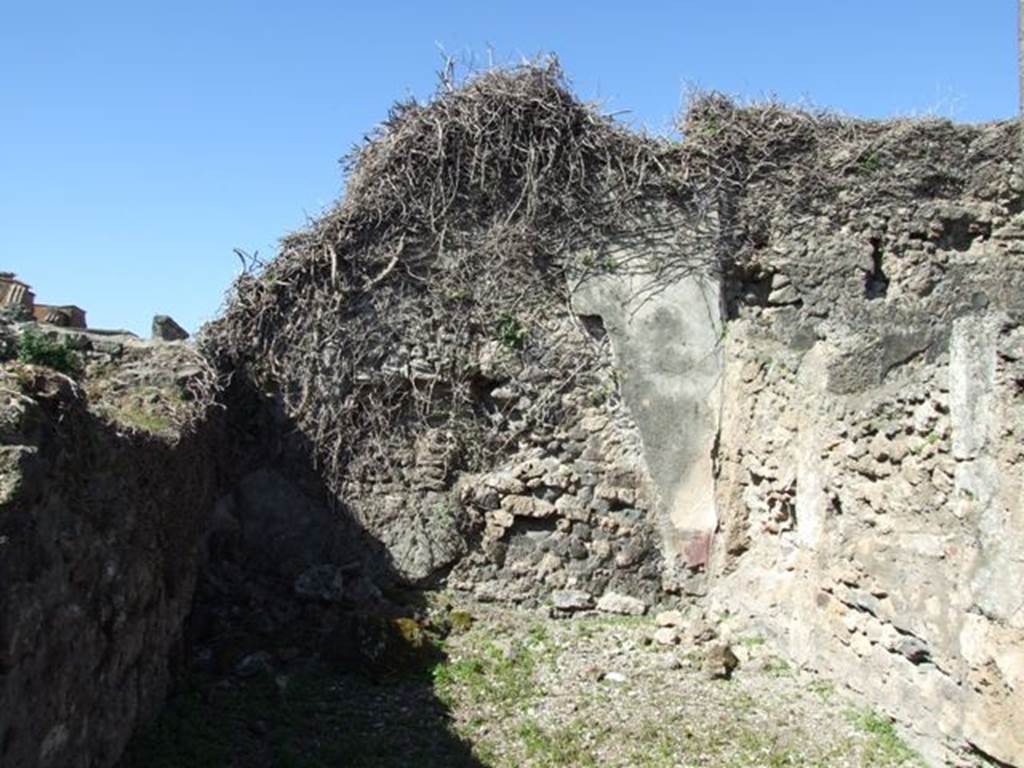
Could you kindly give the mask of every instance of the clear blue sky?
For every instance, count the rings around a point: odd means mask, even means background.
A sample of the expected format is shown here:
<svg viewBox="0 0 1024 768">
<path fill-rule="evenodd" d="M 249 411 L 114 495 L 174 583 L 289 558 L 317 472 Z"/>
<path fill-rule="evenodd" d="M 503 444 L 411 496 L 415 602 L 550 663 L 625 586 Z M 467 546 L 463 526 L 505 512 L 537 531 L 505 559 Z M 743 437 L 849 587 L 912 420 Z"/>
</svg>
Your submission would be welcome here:
<svg viewBox="0 0 1024 768">
<path fill-rule="evenodd" d="M 238 265 L 233 246 L 273 254 L 277 239 L 332 202 L 343 186 L 337 160 L 375 124 L 398 96 L 430 94 L 440 59 L 438 48 L 485 62 L 489 45 L 499 60 L 556 51 L 580 94 L 632 112 L 627 120 L 663 132 L 679 109 L 686 82 L 746 96 L 772 94 L 864 116 L 933 113 L 967 122 L 1007 118 L 1017 112 L 1016 0 L 783 0 L 520 2 L 266 1 L 66 2 L 0 0 L 0 269 L 15 270 L 35 287 L 42 302 L 80 304 L 88 310 L 90 325 L 147 332 L 152 313 L 170 313 L 191 330 L 215 315 Z"/>
</svg>

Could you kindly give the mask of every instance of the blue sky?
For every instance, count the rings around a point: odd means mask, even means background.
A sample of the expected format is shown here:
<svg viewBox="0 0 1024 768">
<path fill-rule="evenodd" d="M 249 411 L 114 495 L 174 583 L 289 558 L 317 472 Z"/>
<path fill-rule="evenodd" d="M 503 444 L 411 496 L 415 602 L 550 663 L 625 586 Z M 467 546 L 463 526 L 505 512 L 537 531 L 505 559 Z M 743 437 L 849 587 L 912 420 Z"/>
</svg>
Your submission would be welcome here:
<svg viewBox="0 0 1024 768">
<path fill-rule="evenodd" d="M 34 286 L 42 302 L 79 304 L 88 310 L 90 325 L 147 332 L 153 313 L 170 313 L 191 330 L 214 316 L 238 267 L 233 247 L 272 255 L 279 237 L 298 227 L 340 195 L 342 179 L 337 160 L 383 117 L 394 98 L 431 93 L 442 47 L 450 54 L 486 62 L 489 47 L 499 62 L 554 50 L 583 98 L 604 100 L 608 109 L 631 110 L 622 118 L 655 131 L 667 131 L 688 83 L 745 96 L 772 95 L 870 117 L 929 113 L 969 122 L 1009 118 L 1017 112 L 1017 0 L 755 0 L 535 2 L 351 2 L 303 1 L 62 2 L 0 0 L 0 269 L 14 270 Z"/>
</svg>

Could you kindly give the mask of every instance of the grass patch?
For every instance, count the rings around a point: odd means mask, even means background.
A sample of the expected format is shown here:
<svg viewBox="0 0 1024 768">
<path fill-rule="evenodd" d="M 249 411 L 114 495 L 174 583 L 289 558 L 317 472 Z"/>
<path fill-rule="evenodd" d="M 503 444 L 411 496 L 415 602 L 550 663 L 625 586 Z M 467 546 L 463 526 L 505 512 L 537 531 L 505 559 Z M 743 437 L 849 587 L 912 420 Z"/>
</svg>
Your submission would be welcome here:
<svg viewBox="0 0 1024 768">
<path fill-rule="evenodd" d="M 832 768 L 843 763 L 844 752 L 835 750 L 825 755 L 806 754 L 777 735 L 753 728 L 745 720 L 745 716 L 715 729 L 703 729 L 684 722 L 647 721 L 637 733 L 630 735 L 629 741 L 636 745 L 629 753 L 629 765 L 639 768 L 675 768 L 681 765 L 704 765 L 719 768 L 750 768 L 754 766 L 766 768 Z"/>
<path fill-rule="evenodd" d="M 521 350 L 525 344 L 529 334 L 525 325 L 515 316 L 507 312 L 502 312 L 498 318 L 496 330 L 496 337 L 507 349 Z"/>
<path fill-rule="evenodd" d="M 654 626 L 651 618 L 647 616 L 619 615 L 614 614 L 607 614 L 597 616 L 573 619 L 573 632 L 582 637 L 592 637 L 606 629 L 618 627 L 627 628 L 646 626 Z"/>
<path fill-rule="evenodd" d="M 147 410 L 137 405 L 130 405 L 117 410 L 117 421 L 127 426 L 140 430 L 153 433 L 167 432 L 173 430 L 173 424 L 170 418 L 162 414 Z"/>
<path fill-rule="evenodd" d="M 533 674 L 537 663 L 535 646 L 538 642 L 515 640 L 500 642 L 493 638 L 484 638 L 477 652 L 443 662 L 434 668 L 433 677 L 435 688 L 441 700 L 450 705 L 458 702 L 491 708 L 504 713 L 521 710 L 536 696 L 537 690 L 533 683 Z"/>
<path fill-rule="evenodd" d="M 867 739 L 864 758 L 862 764 L 866 766 L 925 766 L 920 756 L 905 743 L 899 735 L 892 720 L 870 709 L 849 711 L 848 716 L 855 729 Z"/>
<path fill-rule="evenodd" d="M 540 768 L 589 768 L 596 767 L 598 763 L 592 750 L 588 749 L 587 740 L 587 725 L 581 721 L 575 721 L 562 728 L 556 729 L 544 729 L 532 719 L 521 724 L 517 731 L 518 736 L 530 765 Z"/>
<path fill-rule="evenodd" d="M 763 673 L 771 677 L 787 677 L 794 674 L 792 667 L 786 660 L 773 656 L 765 659 L 762 669 Z"/>
<path fill-rule="evenodd" d="M 764 646 L 766 644 L 766 640 L 763 636 L 757 635 L 752 635 L 750 636 L 743 637 L 738 640 L 739 645 L 749 648 L 756 648 Z"/>
<path fill-rule="evenodd" d="M 807 690 L 818 697 L 823 701 L 830 701 L 834 696 L 836 692 L 835 685 L 830 681 L 822 679 L 815 679 L 808 683 Z"/>
</svg>

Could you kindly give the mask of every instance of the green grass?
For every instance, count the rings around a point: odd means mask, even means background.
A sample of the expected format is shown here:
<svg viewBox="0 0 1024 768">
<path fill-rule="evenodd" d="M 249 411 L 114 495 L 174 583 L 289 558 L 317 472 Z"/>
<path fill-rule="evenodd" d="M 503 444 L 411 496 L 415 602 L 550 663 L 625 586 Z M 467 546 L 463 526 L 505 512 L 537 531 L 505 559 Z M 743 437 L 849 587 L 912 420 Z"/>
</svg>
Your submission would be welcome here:
<svg viewBox="0 0 1024 768">
<path fill-rule="evenodd" d="M 830 681 L 822 679 L 816 679 L 807 684 L 807 690 L 811 693 L 815 695 L 823 701 L 829 701 L 834 697 L 836 690 L 834 684 Z"/>
<path fill-rule="evenodd" d="M 620 264 L 611 254 L 605 253 L 596 254 L 588 251 L 584 256 L 581 262 L 583 267 L 588 270 L 609 274 L 614 274 L 620 269 Z"/>
<path fill-rule="evenodd" d="M 863 710 L 852 710 L 846 714 L 856 730 L 867 739 L 867 743 L 863 762 L 863 766 L 925 766 L 919 755 L 904 742 L 897 732 L 892 720 L 870 709 Z"/>
<path fill-rule="evenodd" d="M 514 640 L 505 645 L 485 636 L 481 641 L 476 652 L 470 655 L 443 662 L 433 669 L 433 678 L 436 691 L 442 701 L 450 705 L 456 700 L 478 706 L 484 706 L 502 712 L 521 710 L 536 696 L 537 691 L 532 678 L 537 662 L 535 645 L 538 641 Z"/>
<path fill-rule="evenodd" d="M 628 735 L 627 740 L 635 745 L 629 753 L 629 764 L 638 768 L 675 768 L 681 765 L 705 765 L 717 768 L 750 768 L 754 766 L 769 768 L 830 768 L 845 764 L 846 746 L 840 747 L 824 754 L 810 755 L 789 744 L 784 743 L 780 737 L 751 726 L 745 721 L 749 712 L 744 711 L 741 716 L 714 729 L 693 727 L 686 721 L 647 721 L 637 733 Z"/>
<path fill-rule="evenodd" d="M 524 749 L 524 753 L 531 765 L 540 768 L 567 768 L 571 767 L 588 768 L 596 767 L 598 763 L 592 751 L 587 746 L 588 725 L 582 721 L 575 721 L 561 728 L 555 729 L 544 729 L 531 718 L 522 723 L 517 730 L 517 735 Z"/>
<path fill-rule="evenodd" d="M 144 431 L 154 433 L 166 432 L 174 428 L 171 420 L 165 415 L 148 411 L 137 405 L 133 405 L 122 408 L 118 411 L 118 421 L 128 426 Z"/>
<path fill-rule="evenodd" d="M 772 677 L 785 677 L 793 675 L 794 671 L 788 662 L 781 658 L 772 656 L 766 659 L 762 668 L 763 673 Z"/>
<path fill-rule="evenodd" d="M 764 646 L 766 643 L 766 639 L 758 634 L 739 638 L 738 643 L 743 646 L 749 648 L 756 648 Z"/>
<path fill-rule="evenodd" d="M 858 162 L 858 169 L 861 174 L 866 175 L 872 175 L 878 172 L 882 167 L 882 161 L 879 155 L 872 151 L 861 156 Z"/>
<path fill-rule="evenodd" d="M 629 628 L 641 626 L 653 626 L 653 620 L 648 616 L 642 616 L 608 614 L 574 620 L 572 629 L 577 635 L 589 638 L 601 633 L 606 629 L 618 627 Z"/>
<path fill-rule="evenodd" d="M 123 768 L 209 768 L 232 765 L 257 765 L 272 768 L 339 768 L 343 766 L 493 768 L 587 768 L 608 764 L 653 768 L 699 765 L 721 768 L 831 768 L 838 765 L 889 768 L 923 765 L 887 719 L 869 710 L 835 710 L 834 722 L 849 721 L 826 745 L 792 719 L 788 709 L 774 707 L 738 682 L 719 687 L 718 714 L 707 721 L 686 710 L 656 708 L 633 718 L 623 712 L 625 688 L 595 684 L 588 670 L 582 696 L 569 708 L 547 705 L 560 689 L 543 687 L 560 665 L 558 654 L 576 653 L 575 632 L 608 629 L 607 640 L 622 639 L 618 626 L 650 621 L 631 617 L 610 617 L 557 626 L 530 618 L 513 626 L 493 623 L 484 613 L 475 618 L 446 604 L 439 607 L 461 630 L 448 636 L 442 646 L 453 655 L 434 664 L 427 673 L 382 678 L 343 673 L 313 662 L 283 679 L 266 675 L 243 680 L 194 678 L 188 688 L 173 698 L 161 717 L 135 740 Z M 820 696 L 823 706 L 834 690 L 828 681 L 812 681 L 795 690 L 800 696 Z"/>
</svg>

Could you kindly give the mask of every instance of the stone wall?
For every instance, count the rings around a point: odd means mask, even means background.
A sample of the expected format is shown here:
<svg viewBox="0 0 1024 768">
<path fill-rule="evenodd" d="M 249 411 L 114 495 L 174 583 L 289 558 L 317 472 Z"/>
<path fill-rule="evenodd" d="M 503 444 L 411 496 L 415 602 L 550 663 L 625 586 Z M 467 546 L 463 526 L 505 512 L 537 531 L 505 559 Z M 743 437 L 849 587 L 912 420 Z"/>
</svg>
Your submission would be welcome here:
<svg viewBox="0 0 1024 768">
<path fill-rule="evenodd" d="M 925 199 L 896 209 L 883 203 L 851 212 L 845 221 L 778 221 L 755 273 L 727 283 L 726 290 L 739 297 L 723 338 L 723 407 L 715 470 L 719 518 L 708 582 L 714 605 L 748 617 L 772 635 L 798 662 L 837 678 L 901 721 L 930 759 L 1024 765 L 1024 596 L 1024 499 L 1022 493 L 1024 294 L 1020 197 L 1009 163 L 997 157 L 973 165 L 965 191 L 955 199 Z M 1014 135 L 1003 125 L 960 137 L 978 146 L 1000 137 L 1011 147 Z"/>
<path fill-rule="evenodd" d="M 1020 182 L 1013 174 L 1014 125 L 965 129 L 938 123 L 895 133 L 915 147 L 956 147 L 957 168 L 893 158 L 898 195 L 854 193 L 860 179 L 840 181 L 818 216 L 779 214 L 724 274 L 693 275 L 652 290 L 637 276 L 608 274 L 576 288 L 573 309 L 608 334 L 619 401 L 615 421 L 588 415 L 583 426 L 616 424 L 640 493 L 631 535 L 642 531 L 639 568 L 651 581 L 616 581 L 609 586 L 652 602 L 689 594 L 713 611 L 728 612 L 763 631 L 797 662 L 843 682 L 901 723 L 931 762 L 1024 765 L 1024 596 L 1024 521 L 1020 437 L 1024 424 L 1024 272 Z M 578 607 L 591 605 L 610 584 L 564 564 L 558 542 L 590 563 L 598 542 L 573 549 L 577 532 L 601 530 L 588 517 L 579 528 L 559 511 L 579 509 L 579 459 L 534 448 L 530 460 L 472 480 L 466 500 L 486 521 L 481 550 L 469 562 L 493 561 L 475 592 L 507 597 L 501 563 L 523 576 L 517 600 L 530 601 L 552 586 L 577 588 L 585 594 L 553 596 Z M 582 491 L 587 516 L 598 513 L 590 499 L 616 498 L 600 483 Z M 552 546 L 516 546 L 525 535 Z M 719 242 L 728 244 L 737 236 L 723 227 Z M 554 531 L 537 532 L 545 518 L 554 521 Z"/>
<path fill-rule="evenodd" d="M 45 368 L 7 363 L 0 370 L 0 763 L 7 768 L 94 768 L 116 764 L 134 728 L 161 708 L 175 661 L 181 654 L 184 621 L 190 610 L 198 572 L 205 520 L 214 496 L 213 448 L 206 402 L 200 398 L 204 365 L 194 352 L 180 345 L 150 346 L 126 337 L 93 337 L 81 334 L 71 337 L 85 366 L 79 382 Z"/>
<path fill-rule="evenodd" d="M 616 363 L 604 325 L 596 315 L 578 316 L 563 306 L 546 319 L 544 342 L 531 349 L 517 349 L 489 338 L 478 339 L 476 384 L 480 419 L 490 421 L 506 442 L 494 451 L 495 460 L 477 471 L 466 465 L 472 435 L 457 434 L 449 428 L 425 428 L 416 433 L 405 450 L 393 452 L 386 466 L 364 461 L 346 480 L 340 498 L 334 498 L 319 480 L 308 443 L 300 439 L 266 439 L 272 434 L 298 436 L 269 399 L 244 410 L 259 417 L 239 417 L 234 427 L 252 447 L 242 464 L 260 469 L 242 478 L 227 501 L 242 535 L 240 559 L 247 569 L 272 574 L 290 585 L 310 569 L 362 574 L 384 588 L 396 585 L 428 587 L 444 583 L 480 599 L 533 606 L 548 602 L 553 592 L 586 592 L 589 605 L 606 592 L 635 596 L 650 607 L 663 599 L 662 522 L 655 508 L 656 487 L 645 461 L 640 429 L 621 397 Z M 438 366 L 447 353 L 440 343 L 409 346 L 392 365 L 409 376 Z M 551 347 L 589 349 L 578 370 L 566 370 Z"/>
<path fill-rule="evenodd" d="M 932 761 L 1024 765 L 1020 713 L 1024 711 L 1021 461 L 1024 220 L 1016 125 L 958 126 L 942 121 L 859 121 L 802 114 L 771 105 L 740 109 L 713 95 L 697 103 L 686 125 L 687 138 L 658 162 L 678 163 L 696 184 L 636 212 L 635 231 L 573 245 L 557 258 L 588 268 L 586 279 L 563 285 L 578 269 L 541 261 L 446 291 L 449 262 L 477 265 L 469 245 L 437 258 L 430 276 L 366 284 L 384 297 L 312 325 L 297 297 L 282 294 L 284 336 L 269 328 L 266 349 L 292 362 L 250 378 L 278 418 L 257 427 L 253 442 L 266 451 L 248 465 L 282 473 L 303 488 L 301 508 L 326 548 L 306 552 L 285 576 L 298 592 L 305 573 L 342 574 L 355 556 L 360 578 L 459 589 L 479 599 L 552 607 L 557 613 L 600 608 L 641 613 L 654 605 L 689 602 L 744 618 L 798 662 L 850 686 L 902 724 Z M 279 506 L 248 502 L 236 493 L 238 527 L 287 539 L 287 513 Z M 322 266 L 320 247 L 279 262 Z M 253 293 L 260 301 L 288 284 L 282 280 Z M 297 493 L 277 491 L 248 497 L 294 499 Z M 234 311 L 244 328 L 250 306 L 240 301 Z M 359 418 L 337 422 L 337 403 Z M 305 359 L 319 360 L 316 374 L 302 372 Z"/>
</svg>

